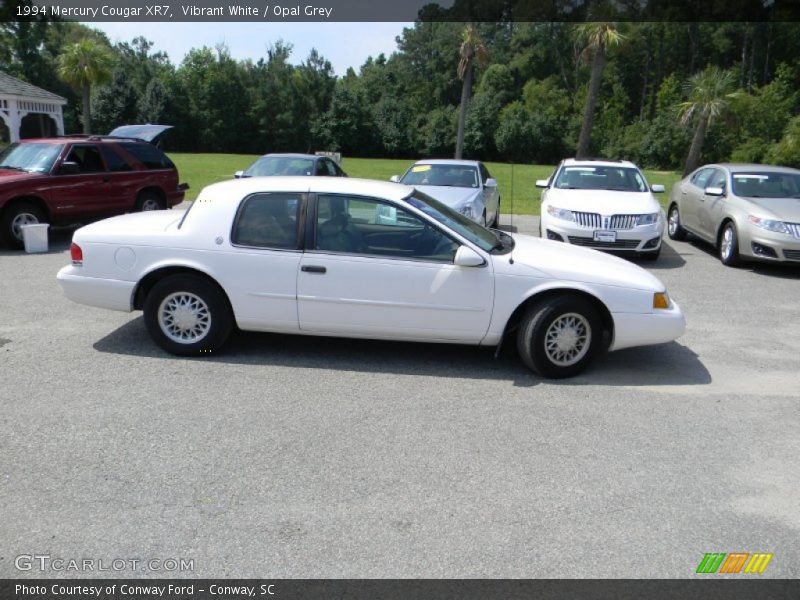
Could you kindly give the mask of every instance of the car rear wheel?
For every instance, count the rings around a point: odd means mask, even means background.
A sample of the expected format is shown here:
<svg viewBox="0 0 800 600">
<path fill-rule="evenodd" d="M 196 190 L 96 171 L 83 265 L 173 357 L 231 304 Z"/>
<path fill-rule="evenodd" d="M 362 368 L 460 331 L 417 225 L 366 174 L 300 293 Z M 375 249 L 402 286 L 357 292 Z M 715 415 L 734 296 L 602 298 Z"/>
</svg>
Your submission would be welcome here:
<svg viewBox="0 0 800 600">
<path fill-rule="evenodd" d="M 597 352 L 602 340 L 602 326 L 597 310 L 585 299 L 572 296 L 558 296 L 533 305 L 524 316 L 517 333 L 517 345 L 519 353 L 526 366 L 543 377 L 552 378 L 562 378 L 574 376 L 583 371 Z"/>
<path fill-rule="evenodd" d="M 136 211 L 140 211 L 161 210 L 165 208 L 164 202 L 156 192 L 152 191 L 146 191 L 141 193 L 137 199 L 136 206 Z"/>
<path fill-rule="evenodd" d="M 178 355 L 190 355 L 207 354 L 218 350 L 224 343 L 231 332 L 233 321 L 227 301 L 220 289 L 211 282 L 201 277 L 189 274 L 180 274 L 170 276 L 157 282 L 147 296 L 144 305 L 144 320 L 149 333 L 155 342 L 166 351 Z"/>
<path fill-rule="evenodd" d="M 5 210 L 3 214 L 2 225 L 2 232 L 0 235 L 4 242 L 15 248 L 24 248 L 24 242 L 22 226 L 26 225 L 42 223 L 46 221 L 44 213 L 39 207 L 32 203 L 28 202 L 17 202 Z"/>
<path fill-rule="evenodd" d="M 682 241 L 686 239 L 686 232 L 681 225 L 679 210 L 677 204 L 673 204 L 669 209 L 668 218 L 668 226 L 667 228 L 670 239 L 678 241 Z"/>
<path fill-rule="evenodd" d="M 739 254 L 738 234 L 735 226 L 732 222 L 728 222 L 724 227 L 720 236 L 719 247 L 719 258 L 724 265 L 732 267 L 738 266 L 741 262 Z"/>
</svg>

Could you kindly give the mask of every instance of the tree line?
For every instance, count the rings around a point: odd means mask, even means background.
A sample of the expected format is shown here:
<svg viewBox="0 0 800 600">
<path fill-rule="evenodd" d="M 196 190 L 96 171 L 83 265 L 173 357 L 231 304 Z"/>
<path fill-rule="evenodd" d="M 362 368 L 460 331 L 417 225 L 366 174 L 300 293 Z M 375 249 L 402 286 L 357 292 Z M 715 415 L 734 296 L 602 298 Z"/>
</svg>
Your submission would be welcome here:
<svg viewBox="0 0 800 600">
<path fill-rule="evenodd" d="M 700 162 L 731 160 L 800 165 L 800 25 L 793 23 L 482 23 L 418 22 L 398 35 L 396 53 L 368 58 L 359 69 L 336 75 L 329 61 L 315 51 L 295 65 L 290 43 L 273 43 L 258 60 L 234 60 L 224 46 L 193 48 L 178 65 L 143 37 L 112 45 L 103 33 L 72 22 L 8 22 L 0 24 L 0 69 L 69 98 L 65 119 L 66 130 L 104 133 L 121 124 L 142 122 L 174 124 L 169 147 L 183 151 L 255 153 L 290 151 L 337 150 L 347 156 L 411 158 L 460 154 L 474 159 L 550 164 L 572 155 L 627 158 L 649 168 L 686 169 Z"/>
</svg>

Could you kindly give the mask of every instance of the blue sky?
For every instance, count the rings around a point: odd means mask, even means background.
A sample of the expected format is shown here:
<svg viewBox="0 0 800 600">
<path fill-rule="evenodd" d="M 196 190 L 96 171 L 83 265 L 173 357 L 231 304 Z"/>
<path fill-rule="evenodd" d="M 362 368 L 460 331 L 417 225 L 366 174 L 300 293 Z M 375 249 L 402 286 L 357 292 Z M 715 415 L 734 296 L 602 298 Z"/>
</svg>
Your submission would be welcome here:
<svg viewBox="0 0 800 600">
<path fill-rule="evenodd" d="M 355 23 L 251 23 L 244 22 L 216 23 L 152 23 L 95 22 L 84 24 L 104 31 L 113 43 L 119 41 L 129 41 L 140 35 L 154 42 L 154 49 L 167 52 L 172 62 L 178 65 L 190 48 L 206 46 L 213 47 L 222 42 L 227 44 L 232 56 L 238 59 L 251 58 L 255 60 L 266 55 L 266 47 L 281 38 L 293 46 L 292 62 L 297 64 L 307 57 L 310 50 L 314 47 L 331 62 L 337 75 L 343 75 L 351 65 L 357 72 L 368 56 L 376 56 L 381 53 L 389 55 L 396 50 L 395 36 L 412 23 L 377 22 Z"/>
</svg>

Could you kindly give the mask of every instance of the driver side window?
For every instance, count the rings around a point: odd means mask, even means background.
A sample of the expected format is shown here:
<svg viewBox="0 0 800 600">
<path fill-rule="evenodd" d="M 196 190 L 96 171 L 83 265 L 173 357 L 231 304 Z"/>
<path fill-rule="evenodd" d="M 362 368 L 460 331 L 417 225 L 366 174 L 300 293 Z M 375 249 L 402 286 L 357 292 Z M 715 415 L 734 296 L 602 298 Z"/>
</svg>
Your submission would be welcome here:
<svg viewBox="0 0 800 600">
<path fill-rule="evenodd" d="M 459 245 L 436 228 L 404 209 L 376 199 L 338 195 L 320 195 L 318 199 L 315 248 L 323 251 L 413 259 L 452 263 Z"/>
</svg>

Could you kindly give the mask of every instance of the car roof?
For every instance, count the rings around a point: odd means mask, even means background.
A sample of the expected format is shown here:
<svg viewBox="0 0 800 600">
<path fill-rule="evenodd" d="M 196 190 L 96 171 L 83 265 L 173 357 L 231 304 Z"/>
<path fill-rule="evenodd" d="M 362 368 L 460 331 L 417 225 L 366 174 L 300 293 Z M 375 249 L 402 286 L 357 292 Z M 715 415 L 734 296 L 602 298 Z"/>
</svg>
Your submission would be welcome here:
<svg viewBox="0 0 800 600">
<path fill-rule="evenodd" d="M 57 143 L 61 144 L 72 143 L 108 143 L 129 142 L 146 144 L 147 142 L 139 138 L 93 134 L 76 134 L 53 137 L 29 138 L 21 139 L 17 143 Z"/>
<path fill-rule="evenodd" d="M 270 153 L 263 155 L 259 158 L 275 157 L 276 158 L 305 158 L 310 159 L 325 158 L 324 156 L 320 156 L 311 154 L 295 153 Z"/>
<path fill-rule="evenodd" d="M 197 198 L 206 201 L 214 198 L 239 200 L 250 194 L 262 192 L 305 192 L 345 194 L 376 197 L 400 202 L 413 192 L 413 187 L 395 183 L 365 179 L 333 177 L 278 176 L 252 177 L 230 180 L 210 185 L 203 189 Z"/>
<path fill-rule="evenodd" d="M 634 168 L 639 168 L 633 162 L 624 160 L 617 160 L 597 158 L 587 158 L 583 159 L 571 158 L 563 160 L 563 166 L 622 166 Z"/>
<path fill-rule="evenodd" d="M 727 169 L 732 173 L 752 172 L 756 171 L 767 172 L 785 173 L 790 174 L 800 174 L 800 170 L 792 168 L 775 165 L 768 165 L 752 163 L 719 163 L 706 165 L 700 168 L 711 167 L 719 167 Z"/>
<path fill-rule="evenodd" d="M 480 163 L 480 161 L 467 160 L 457 159 L 425 159 L 414 162 L 415 165 L 433 164 L 437 164 L 457 166 L 470 166 L 477 167 Z"/>
</svg>

